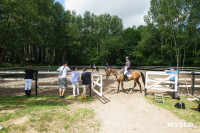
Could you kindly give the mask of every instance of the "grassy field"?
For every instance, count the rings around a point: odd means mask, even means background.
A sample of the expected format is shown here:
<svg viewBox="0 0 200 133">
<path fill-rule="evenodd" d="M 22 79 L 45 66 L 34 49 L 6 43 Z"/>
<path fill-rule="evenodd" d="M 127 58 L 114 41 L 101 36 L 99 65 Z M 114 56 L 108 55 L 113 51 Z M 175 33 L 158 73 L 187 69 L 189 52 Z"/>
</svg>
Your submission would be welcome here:
<svg viewBox="0 0 200 133">
<path fill-rule="evenodd" d="M 17 133 L 24 132 L 56 132 L 60 133 L 65 132 L 98 132 L 100 125 L 98 121 L 94 119 L 94 114 L 93 109 L 89 108 L 87 105 L 94 100 L 93 98 L 81 99 L 82 98 L 73 99 L 73 97 L 69 96 L 64 99 L 59 99 L 57 96 L 53 97 L 38 97 L 32 96 L 34 97 L 16 96 L 9 96 L 5 97 L 0 97 L 0 124 L 3 128 L 0 132 L 10 133 L 19 132 Z M 72 105 L 76 104 L 76 106 Z"/>
<path fill-rule="evenodd" d="M 154 99 L 155 98 L 151 96 L 147 96 L 146 98 L 148 102 L 156 105 L 166 109 L 170 111 L 181 119 L 183 119 L 187 121 L 188 122 L 194 122 L 192 123 L 198 126 L 200 125 L 200 112 L 199 112 L 197 107 L 199 103 L 195 101 L 188 101 L 188 105 L 187 102 L 187 101 L 186 97 L 182 97 L 182 102 L 185 103 L 186 107 L 186 109 L 179 109 L 173 106 L 177 103 L 181 101 L 174 99 L 173 99 L 170 97 L 165 97 L 164 99 L 164 103 L 159 102 L 155 102 Z"/>
</svg>

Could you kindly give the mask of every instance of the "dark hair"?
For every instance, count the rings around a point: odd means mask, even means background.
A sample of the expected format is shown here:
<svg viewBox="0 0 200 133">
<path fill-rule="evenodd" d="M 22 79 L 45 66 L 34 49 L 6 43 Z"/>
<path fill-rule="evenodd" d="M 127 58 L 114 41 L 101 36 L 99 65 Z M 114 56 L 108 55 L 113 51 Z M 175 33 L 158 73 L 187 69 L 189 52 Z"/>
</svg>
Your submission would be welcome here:
<svg viewBox="0 0 200 133">
<path fill-rule="evenodd" d="M 67 60 L 66 62 L 62 63 L 64 64 L 68 64 Z"/>
<path fill-rule="evenodd" d="M 83 72 L 87 71 L 87 69 L 85 68 L 83 68 Z"/>
<path fill-rule="evenodd" d="M 73 70 L 77 69 L 77 67 L 73 67 Z"/>
<path fill-rule="evenodd" d="M 28 64 L 27 69 L 31 69 L 32 67 L 33 66 L 29 65 Z"/>
</svg>

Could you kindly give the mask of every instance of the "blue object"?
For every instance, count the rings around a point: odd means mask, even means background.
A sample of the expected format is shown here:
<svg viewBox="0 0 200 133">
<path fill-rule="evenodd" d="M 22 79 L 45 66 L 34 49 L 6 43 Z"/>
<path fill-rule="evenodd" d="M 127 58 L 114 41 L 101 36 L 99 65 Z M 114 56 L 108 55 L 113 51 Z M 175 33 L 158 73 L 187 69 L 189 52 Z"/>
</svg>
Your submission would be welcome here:
<svg viewBox="0 0 200 133">
<path fill-rule="evenodd" d="M 175 74 L 179 74 L 179 71 L 175 71 L 167 70 L 167 73 Z M 170 81 L 175 81 L 175 76 L 174 76 L 170 78 Z"/>
</svg>

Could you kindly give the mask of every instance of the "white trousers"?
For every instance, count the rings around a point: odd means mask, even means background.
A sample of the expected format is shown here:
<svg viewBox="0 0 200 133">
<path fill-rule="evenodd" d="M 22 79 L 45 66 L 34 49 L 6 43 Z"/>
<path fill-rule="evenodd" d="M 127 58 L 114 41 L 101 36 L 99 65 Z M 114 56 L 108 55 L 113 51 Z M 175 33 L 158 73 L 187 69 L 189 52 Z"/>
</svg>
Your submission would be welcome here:
<svg viewBox="0 0 200 133">
<path fill-rule="evenodd" d="M 77 95 L 79 95 L 79 82 L 74 82 L 72 83 L 73 89 L 73 96 L 75 97 L 76 96 L 75 89 L 77 89 Z"/>
<path fill-rule="evenodd" d="M 125 68 L 124 66 L 124 75 L 126 75 L 128 71 L 126 66 Z"/>
<path fill-rule="evenodd" d="M 32 86 L 33 79 L 25 79 L 25 90 L 30 90 Z"/>
</svg>

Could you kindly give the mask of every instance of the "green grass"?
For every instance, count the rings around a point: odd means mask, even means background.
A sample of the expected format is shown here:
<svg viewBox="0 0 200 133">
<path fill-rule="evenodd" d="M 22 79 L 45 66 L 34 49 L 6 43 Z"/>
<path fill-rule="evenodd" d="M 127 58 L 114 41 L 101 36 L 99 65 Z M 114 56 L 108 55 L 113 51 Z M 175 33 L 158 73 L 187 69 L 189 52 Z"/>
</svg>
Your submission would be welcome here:
<svg viewBox="0 0 200 133">
<path fill-rule="evenodd" d="M 197 125 L 200 125 L 200 113 L 197 108 L 197 107 L 199 103 L 195 101 L 188 101 L 188 105 L 187 106 L 187 101 L 186 97 L 182 97 L 182 101 L 184 104 L 185 102 L 186 108 L 187 109 L 179 109 L 173 106 L 177 103 L 180 102 L 182 102 L 179 100 L 173 99 L 169 97 L 165 97 L 164 99 L 164 103 L 159 102 L 155 102 L 153 97 L 151 96 L 147 96 L 146 99 L 149 103 L 151 103 L 168 110 L 170 111 L 181 119 L 186 120 L 188 122 L 192 122 Z"/>
<path fill-rule="evenodd" d="M 11 132 L 23 132 L 31 130 L 35 132 L 60 132 L 62 129 L 62 132 L 88 132 L 91 130 L 97 132 L 100 125 L 94 118 L 94 114 L 93 109 L 87 107 L 87 103 L 95 100 L 92 98 L 82 99 L 79 97 L 75 99 L 73 97 L 69 96 L 64 99 L 59 99 L 58 96 L 52 96 L 48 97 L 44 96 L 40 97 L 32 96 L 34 97 L 16 96 L 10 96 L 5 97 L 0 97 L 0 123 L 4 128 L 0 130 L 0 131 L 4 133 Z M 11 124 L 18 119 L 22 118 L 27 116 L 28 120 L 21 124 Z M 73 106 L 74 101 L 80 104 L 74 104 L 77 106 Z M 81 104 L 85 104 L 84 108 L 80 106 Z M 12 112 L 8 111 L 12 110 Z"/>
</svg>

